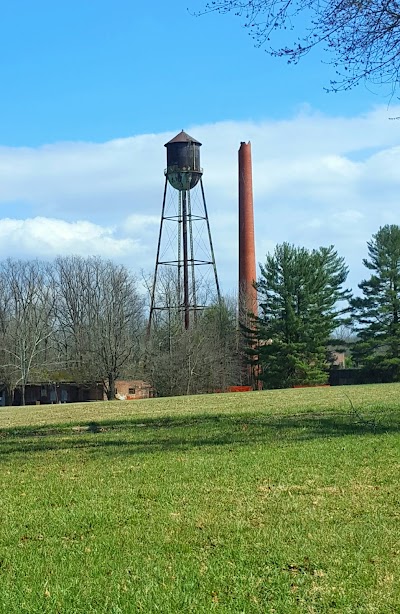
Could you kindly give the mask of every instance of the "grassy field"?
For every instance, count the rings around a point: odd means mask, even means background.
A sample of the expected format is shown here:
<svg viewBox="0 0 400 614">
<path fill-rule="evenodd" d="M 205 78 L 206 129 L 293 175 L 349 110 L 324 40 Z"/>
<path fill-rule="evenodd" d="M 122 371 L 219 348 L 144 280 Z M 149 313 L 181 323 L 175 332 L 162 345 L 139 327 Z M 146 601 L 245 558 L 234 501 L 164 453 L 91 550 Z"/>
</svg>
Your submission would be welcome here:
<svg viewBox="0 0 400 614">
<path fill-rule="evenodd" d="M 0 552 L 0 613 L 52 614 L 181 613 L 400 613 L 400 384 L 361 387 L 302 389 L 136 401 L 0 409 L 1 513 Z"/>
</svg>

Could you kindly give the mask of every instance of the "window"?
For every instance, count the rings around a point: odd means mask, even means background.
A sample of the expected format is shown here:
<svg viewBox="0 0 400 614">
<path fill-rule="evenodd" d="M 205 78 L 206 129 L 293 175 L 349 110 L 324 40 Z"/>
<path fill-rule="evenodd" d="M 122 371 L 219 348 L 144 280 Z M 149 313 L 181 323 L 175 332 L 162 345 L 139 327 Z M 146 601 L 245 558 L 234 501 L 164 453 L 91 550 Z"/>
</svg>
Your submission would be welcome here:
<svg viewBox="0 0 400 614">
<path fill-rule="evenodd" d="M 129 388 L 129 394 L 131 395 L 135 394 L 135 388 Z"/>
</svg>

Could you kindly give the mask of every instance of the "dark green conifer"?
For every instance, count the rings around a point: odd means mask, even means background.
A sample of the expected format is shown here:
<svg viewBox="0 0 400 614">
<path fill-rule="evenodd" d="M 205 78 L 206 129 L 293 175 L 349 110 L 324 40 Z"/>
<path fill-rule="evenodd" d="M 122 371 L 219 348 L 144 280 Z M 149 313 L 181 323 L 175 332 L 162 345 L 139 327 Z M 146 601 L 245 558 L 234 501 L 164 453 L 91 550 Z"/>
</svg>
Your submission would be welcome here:
<svg viewBox="0 0 400 614">
<path fill-rule="evenodd" d="M 368 258 L 363 260 L 363 264 L 372 272 L 370 278 L 362 281 L 359 286 L 363 296 L 352 299 L 353 314 L 356 324 L 358 339 L 354 349 L 354 357 L 360 366 L 379 368 L 391 371 L 394 379 L 400 379 L 400 326 L 399 322 L 400 306 L 400 227 L 396 225 L 385 225 L 374 235 L 368 244 Z"/>
<path fill-rule="evenodd" d="M 277 246 L 273 254 L 267 255 L 266 263 L 261 268 L 261 277 L 257 285 L 259 296 L 259 316 L 255 324 L 257 340 L 257 349 L 251 352 L 258 355 L 264 385 L 268 388 L 279 388 L 297 385 L 324 384 L 328 379 L 329 353 L 327 349 L 332 332 L 343 322 L 344 313 L 348 311 L 347 301 L 350 297 L 350 291 L 342 288 L 349 272 L 343 258 L 339 256 L 332 246 L 312 250 L 296 247 L 287 243 Z"/>
</svg>

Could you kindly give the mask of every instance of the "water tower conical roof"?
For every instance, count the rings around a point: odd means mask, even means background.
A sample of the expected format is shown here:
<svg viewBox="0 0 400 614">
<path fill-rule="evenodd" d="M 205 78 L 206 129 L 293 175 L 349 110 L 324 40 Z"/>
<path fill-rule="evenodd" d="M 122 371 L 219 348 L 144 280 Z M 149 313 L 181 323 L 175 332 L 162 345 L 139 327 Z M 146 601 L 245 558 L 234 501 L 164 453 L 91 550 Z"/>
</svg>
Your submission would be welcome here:
<svg viewBox="0 0 400 614">
<path fill-rule="evenodd" d="M 182 130 L 180 133 L 179 133 L 172 139 L 167 143 L 165 144 L 165 148 L 166 147 L 171 144 L 176 143 L 193 143 L 198 145 L 201 146 L 202 144 Z"/>
</svg>

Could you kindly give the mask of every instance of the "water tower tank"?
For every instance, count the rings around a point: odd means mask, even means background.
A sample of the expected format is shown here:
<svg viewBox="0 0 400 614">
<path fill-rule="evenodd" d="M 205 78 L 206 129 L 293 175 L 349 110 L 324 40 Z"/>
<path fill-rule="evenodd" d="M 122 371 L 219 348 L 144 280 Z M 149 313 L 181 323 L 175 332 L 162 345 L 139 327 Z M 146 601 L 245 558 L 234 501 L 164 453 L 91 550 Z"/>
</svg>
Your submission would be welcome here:
<svg viewBox="0 0 400 614">
<path fill-rule="evenodd" d="M 200 149 L 201 143 L 187 134 L 183 130 L 166 144 L 167 152 L 167 164 L 166 175 L 170 184 L 177 190 L 181 191 L 190 190 L 197 184 L 202 174 L 202 170 L 200 166 Z"/>
</svg>

